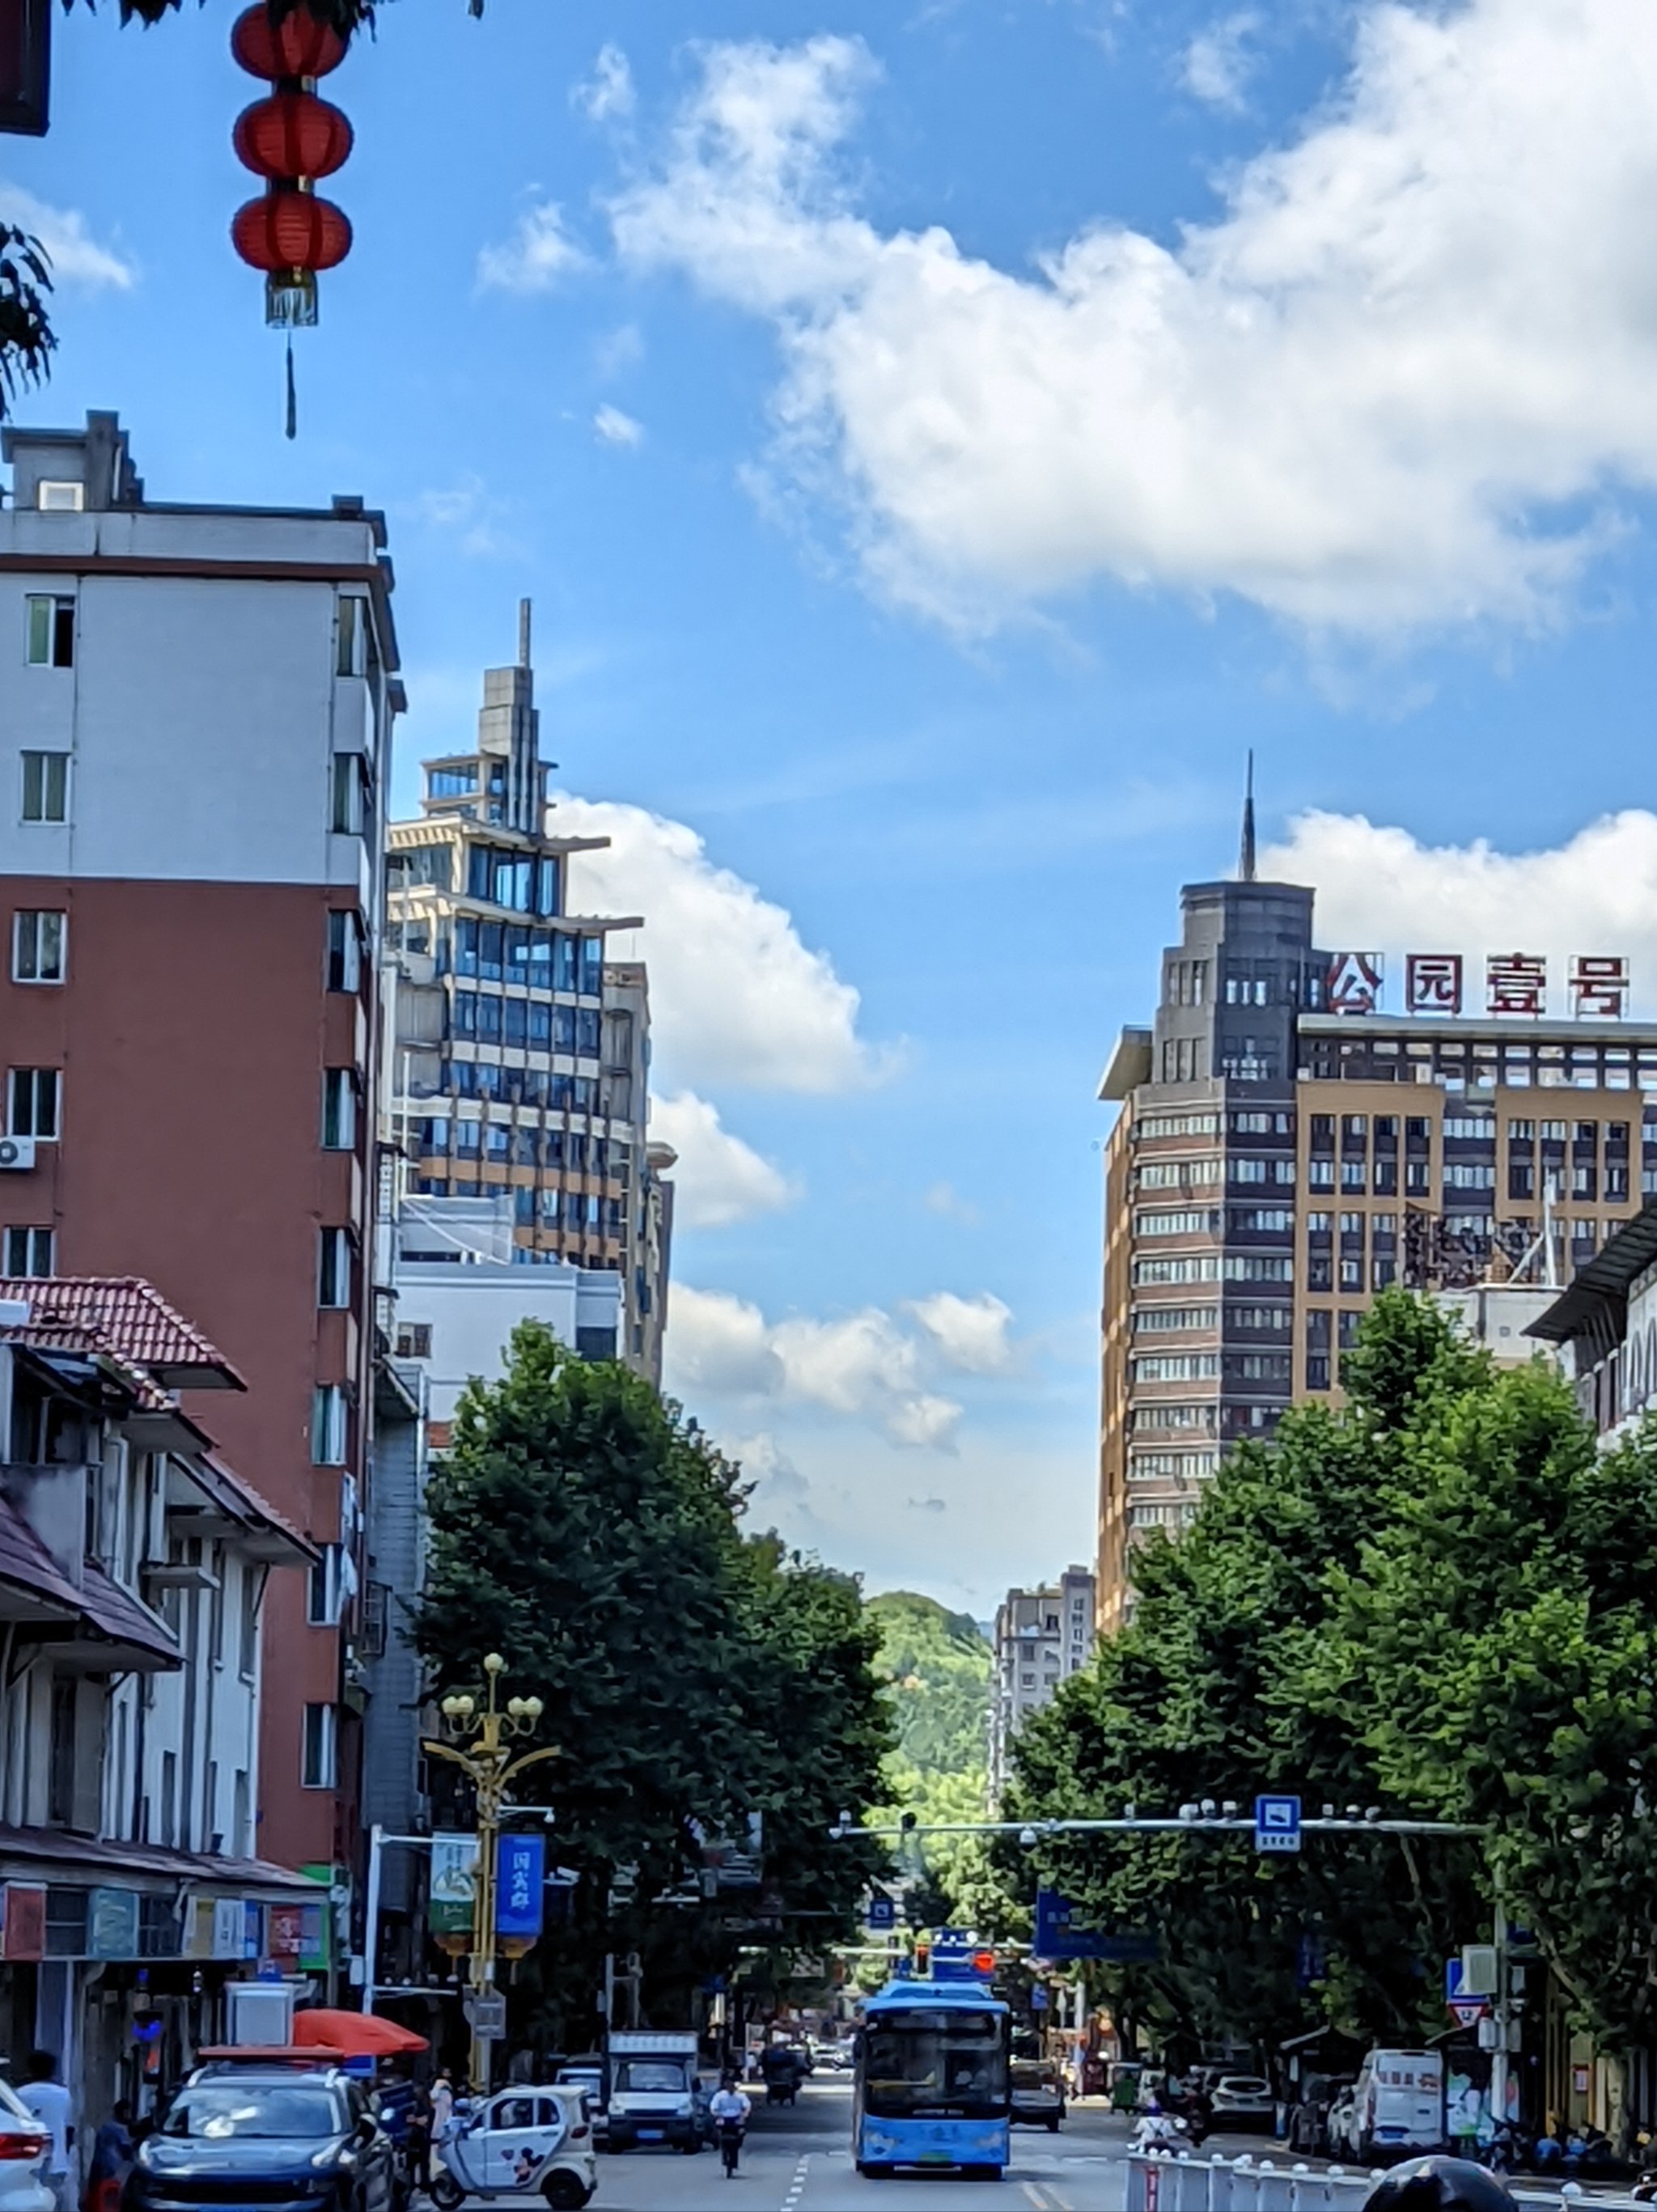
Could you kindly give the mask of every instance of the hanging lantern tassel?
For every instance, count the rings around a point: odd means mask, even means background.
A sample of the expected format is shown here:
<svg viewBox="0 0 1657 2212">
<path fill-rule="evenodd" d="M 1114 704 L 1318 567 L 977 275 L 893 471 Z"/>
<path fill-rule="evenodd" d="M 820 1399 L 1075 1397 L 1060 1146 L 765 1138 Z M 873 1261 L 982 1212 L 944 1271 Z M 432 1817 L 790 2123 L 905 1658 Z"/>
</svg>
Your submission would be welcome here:
<svg viewBox="0 0 1657 2212">
<path fill-rule="evenodd" d="M 347 50 L 338 33 L 313 15 L 305 0 L 274 27 L 266 0 L 255 0 L 232 27 L 233 57 L 251 74 L 270 82 L 272 94 L 252 104 L 237 118 L 234 146 L 245 167 L 267 181 L 264 197 L 246 203 L 234 217 L 231 239 L 241 259 L 265 274 L 266 322 L 286 333 L 287 437 L 295 437 L 297 417 L 292 336 L 294 329 L 313 327 L 318 320 L 318 272 L 338 264 L 351 250 L 352 228 L 343 211 L 315 192 L 315 181 L 341 167 L 352 149 L 354 133 L 344 113 L 314 93 L 315 80 L 337 67 Z"/>
</svg>

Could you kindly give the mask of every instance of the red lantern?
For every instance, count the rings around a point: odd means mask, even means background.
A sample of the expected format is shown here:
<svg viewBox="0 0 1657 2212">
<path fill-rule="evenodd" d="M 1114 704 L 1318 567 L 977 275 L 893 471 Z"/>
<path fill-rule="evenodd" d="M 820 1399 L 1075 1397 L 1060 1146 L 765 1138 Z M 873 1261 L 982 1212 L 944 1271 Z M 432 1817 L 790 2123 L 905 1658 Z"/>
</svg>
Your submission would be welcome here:
<svg viewBox="0 0 1657 2212">
<path fill-rule="evenodd" d="M 257 0 L 239 18 L 233 28 L 231 43 L 234 58 L 249 74 L 274 82 L 323 76 L 337 68 L 345 57 L 346 43 L 331 26 L 315 19 L 303 0 L 276 26 L 273 26 L 265 0 Z"/>
<path fill-rule="evenodd" d="M 342 210 L 325 199 L 292 189 L 275 189 L 241 207 L 232 222 L 233 242 L 239 255 L 252 267 L 272 275 L 297 270 L 312 274 L 335 266 L 349 254 L 352 241 L 351 226 Z"/>
<path fill-rule="evenodd" d="M 249 106 L 237 120 L 234 133 L 234 151 L 245 166 L 257 174 L 276 180 L 325 177 L 339 168 L 349 156 L 355 139 L 351 125 L 342 111 L 309 92 L 282 92 Z"/>
</svg>

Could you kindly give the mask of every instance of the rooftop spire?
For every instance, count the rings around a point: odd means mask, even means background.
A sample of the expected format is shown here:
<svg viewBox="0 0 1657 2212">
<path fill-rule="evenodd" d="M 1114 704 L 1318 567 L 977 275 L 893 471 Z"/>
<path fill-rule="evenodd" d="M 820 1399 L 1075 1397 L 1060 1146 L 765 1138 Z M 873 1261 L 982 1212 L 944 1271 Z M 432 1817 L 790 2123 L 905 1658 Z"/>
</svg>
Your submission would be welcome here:
<svg viewBox="0 0 1657 2212">
<path fill-rule="evenodd" d="M 531 665 L 531 601 L 527 597 L 520 599 L 519 611 L 519 635 L 518 666 L 525 670 Z"/>
<path fill-rule="evenodd" d="M 1253 755 L 1252 748 L 1248 750 L 1239 866 L 1239 880 L 1252 884 L 1256 878 L 1256 844 L 1253 782 Z"/>
</svg>

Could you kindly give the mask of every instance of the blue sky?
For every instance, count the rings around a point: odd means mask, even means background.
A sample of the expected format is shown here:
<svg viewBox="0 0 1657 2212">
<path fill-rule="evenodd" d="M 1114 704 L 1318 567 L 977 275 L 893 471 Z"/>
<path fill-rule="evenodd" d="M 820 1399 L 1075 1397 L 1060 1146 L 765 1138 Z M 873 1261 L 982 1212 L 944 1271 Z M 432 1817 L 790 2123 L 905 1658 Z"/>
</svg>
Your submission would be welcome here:
<svg viewBox="0 0 1657 2212">
<path fill-rule="evenodd" d="M 1327 942 L 1624 951 L 1657 977 L 1657 823 L 1646 814 L 1654 671 L 1649 489 L 1657 460 L 1648 228 L 1657 161 L 1657 27 L 1631 0 L 1579 12 L 1532 0 L 1391 12 L 1320 0 L 1265 11 L 1080 0 L 778 1 L 493 0 L 481 24 L 456 0 L 396 0 L 327 88 L 356 123 L 357 151 L 331 186 L 357 236 L 299 351 L 301 437 L 282 439 L 280 349 L 225 230 L 251 185 L 229 152 L 229 125 L 253 88 L 228 59 L 228 7 L 216 1 L 146 34 L 81 12 L 59 27 L 52 136 L 0 143 L 0 210 L 33 217 L 58 248 L 60 357 L 29 421 L 118 407 L 155 497 L 282 502 L 358 489 L 389 512 L 411 712 L 405 763 L 464 733 L 483 665 L 510 657 L 518 595 L 534 596 L 544 726 L 564 783 L 618 838 L 595 887 L 657 914 L 658 1079 L 686 1151 L 672 1379 L 711 1429 L 745 1448 L 764 1515 L 833 1560 L 986 1611 L 1000 1589 L 1089 1554 L 1094 1502 L 1101 1065 L 1120 1022 L 1142 1017 L 1182 881 L 1231 864 L 1244 751 L 1257 749 L 1263 833 L 1322 896 Z"/>
</svg>

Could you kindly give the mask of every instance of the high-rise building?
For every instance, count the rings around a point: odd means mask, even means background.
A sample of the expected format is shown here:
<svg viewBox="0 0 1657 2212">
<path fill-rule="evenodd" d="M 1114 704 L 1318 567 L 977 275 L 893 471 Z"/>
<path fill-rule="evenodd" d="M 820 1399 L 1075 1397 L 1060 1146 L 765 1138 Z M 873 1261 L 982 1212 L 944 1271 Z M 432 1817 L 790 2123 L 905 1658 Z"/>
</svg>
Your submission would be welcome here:
<svg viewBox="0 0 1657 2212">
<path fill-rule="evenodd" d="M 643 967 L 605 962 L 607 936 L 640 926 L 640 918 L 586 915 L 574 904 L 576 857 L 609 841 L 549 834 L 525 602 L 516 665 L 487 672 L 475 750 L 426 762 L 422 818 L 391 825 L 389 940 L 395 951 L 391 1118 L 414 1196 L 506 1199 L 512 1204 L 514 1259 L 610 1271 L 621 1279 L 621 1335 L 611 1352 L 659 1380 L 671 1210 L 646 1138 L 650 1012 Z"/>
<path fill-rule="evenodd" d="M 1623 1019 L 1627 964 L 1613 955 L 1578 957 L 1568 981 L 1568 1013 L 1549 1012 L 1542 957 L 1496 955 L 1485 962 L 1483 1013 L 1465 1012 L 1472 964 L 1454 953 L 1410 956 L 1404 1013 L 1385 1012 L 1380 956 L 1316 949 L 1310 889 L 1255 880 L 1249 824 L 1238 879 L 1185 887 L 1181 942 L 1165 951 L 1154 1022 L 1121 1032 L 1100 1092 L 1120 1108 L 1107 1153 L 1099 1534 L 1100 1624 L 1115 1626 L 1130 1603 L 1132 1542 L 1148 1528 L 1176 1528 L 1193 1516 L 1200 1486 L 1239 1439 L 1268 1437 L 1290 1402 L 1339 1399 L 1339 1358 L 1375 1293 L 1393 1282 L 1436 1292 L 1469 1290 L 1488 1281 L 1562 1279 L 1594 1252 L 1657 1185 L 1657 1121 L 1643 1123 L 1642 1093 L 1657 1094 L 1657 1029 Z"/>
<path fill-rule="evenodd" d="M 1028 1717 L 1050 1702 L 1060 1683 L 1082 1668 L 1093 1647 L 1096 1579 L 1090 1569 L 1071 1565 L 1053 1586 L 1010 1589 L 998 1609 L 994 1629 L 989 1721 L 988 1782 L 990 1802 L 996 1802 L 1011 1776 L 1011 1744 Z"/>
<path fill-rule="evenodd" d="M 116 416 L 94 413 L 81 430 L 6 429 L 12 494 L 0 517 L 0 885 L 6 1146 L 0 1155 L 0 1269 L 5 1275 L 142 1276 L 206 1332 L 248 1387 L 225 1394 L 211 1425 L 231 1464 L 323 1555 L 317 1574 L 275 1577 L 270 1589 L 252 1851 L 290 1867 L 348 1868 L 355 1856 L 354 1784 L 361 1692 L 355 1638 L 373 1323 L 367 1258 L 374 1164 L 369 1114 L 382 890 L 381 824 L 392 714 L 402 704 L 383 519 L 347 497 L 322 510 L 169 505 L 148 499 Z"/>
</svg>

